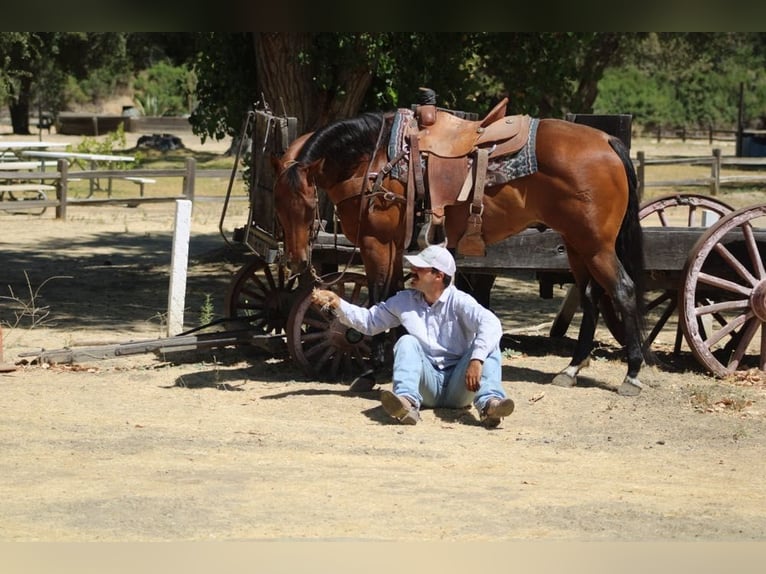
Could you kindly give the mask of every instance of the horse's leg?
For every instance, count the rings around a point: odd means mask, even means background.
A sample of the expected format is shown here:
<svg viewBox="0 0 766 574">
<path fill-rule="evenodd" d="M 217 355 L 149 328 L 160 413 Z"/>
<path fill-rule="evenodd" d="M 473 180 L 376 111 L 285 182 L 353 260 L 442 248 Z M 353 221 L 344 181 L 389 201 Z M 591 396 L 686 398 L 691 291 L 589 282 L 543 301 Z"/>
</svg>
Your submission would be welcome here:
<svg viewBox="0 0 766 574">
<path fill-rule="evenodd" d="M 362 256 L 368 281 L 369 296 L 370 306 L 382 302 L 400 288 L 402 272 L 401 266 L 396 263 L 401 260 L 402 252 L 390 243 L 382 243 L 372 237 L 364 237 L 361 243 Z M 373 390 L 377 379 L 381 378 L 380 374 L 385 374 L 391 363 L 390 359 L 391 341 L 392 337 L 391 333 L 383 332 L 372 337 L 369 361 L 369 368 L 354 379 L 349 388 L 352 392 L 367 392 Z"/>
<path fill-rule="evenodd" d="M 617 311 L 621 317 L 624 330 L 628 370 L 626 376 L 618 390 L 619 394 L 625 396 L 634 396 L 639 394 L 643 386 L 638 377 L 639 372 L 644 360 L 642 349 L 642 332 L 634 282 L 629 276 L 622 265 L 618 261 L 618 276 L 616 286 L 612 298 Z"/>
<path fill-rule="evenodd" d="M 610 297 L 623 325 L 628 369 L 626 376 L 618 390 L 619 395 L 632 396 L 638 395 L 643 387 L 637 376 L 643 362 L 643 354 L 641 346 L 642 331 L 637 300 L 637 294 L 635 285 L 622 264 L 613 253 L 603 253 L 588 260 L 588 267 L 594 279 Z M 589 302 L 598 308 L 598 297 Z M 590 293 L 595 296 L 595 289 Z"/>
<path fill-rule="evenodd" d="M 571 265 L 576 278 L 576 282 L 580 291 L 580 296 L 582 312 L 582 318 L 577 341 L 570 364 L 553 379 L 552 383 L 557 386 L 572 387 L 576 385 L 576 378 L 578 373 L 589 364 L 599 312 L 598 301 L 603 294 L 603 289 L 599 284 L 592 281 L 587 273 L 581 269 L 579 265 L 571 261 Z"/>
</svg>

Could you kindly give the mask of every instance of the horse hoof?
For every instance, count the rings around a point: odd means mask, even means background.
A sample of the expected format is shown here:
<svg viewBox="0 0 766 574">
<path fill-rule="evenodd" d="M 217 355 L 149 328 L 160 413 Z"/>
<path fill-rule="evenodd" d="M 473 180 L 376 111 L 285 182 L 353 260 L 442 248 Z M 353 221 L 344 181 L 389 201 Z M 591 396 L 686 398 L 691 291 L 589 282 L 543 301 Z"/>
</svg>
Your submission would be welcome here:
<svg viewBox="0 0 766 574">
<path fill-rule="evenodd" d="M 557 374 L 552 381 L 553 385 L 562 387 L 566 387 L 570 388 L 576 386 L 576 378 L 564 372 L 560 372 L 562 373 Z"/>
<path fill-rule="evenodd" d="M 618 394 L 622 396 L 635 396 L 639 395 L 643 387 L 643 385 L 636 379 L 630 379 L 626 378 L 621 385 L 618 390 Z"/>
</svg>

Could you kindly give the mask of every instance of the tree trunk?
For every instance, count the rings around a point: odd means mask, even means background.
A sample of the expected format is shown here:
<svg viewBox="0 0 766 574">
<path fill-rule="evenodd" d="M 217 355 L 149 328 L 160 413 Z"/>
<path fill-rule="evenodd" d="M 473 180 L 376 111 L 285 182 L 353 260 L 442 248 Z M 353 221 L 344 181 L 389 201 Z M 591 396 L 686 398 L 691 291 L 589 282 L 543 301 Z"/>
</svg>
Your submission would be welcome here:
<svg viewBox="0 0 766 574">
<path fill-rule="evenodd" d="M 9 108 L 13 133 L 20 135 L 28 135 L 31 133 L 29 129 L 30 90 L 31 84 L 31 80 L 25 78 L 20 83 L 19 93 L 13 95 L 9 104 Z"/>
<path fill-rule="evenodd" d="M 598 94 L 598 82 L 602 78 L 605 68 L 613 63 L 619 51 L 622 40 L 622 33 L 601 33 L 598 41 L 585 56 L 584 62 L 580 69 L 580 81 L 576 92 L 573 97 L 573 110 L 591 110 Z"/>
<path fill-rule="evenodd" d="M 263 97 L 275 114 L 297 117 L 299 134 L 311 131 L 334 120 L 353 116 L 357 114 L 371 81 L 370 71 L 365 67 L 353 69 L 335 69 L 337 90 L 345 95 L 339 97 L 338 93 L 320 89 L 313 80 L 316 63 L 301 63 L 302 54 L 310 54 L 312 50 L 312 35 L 307 33 L 280 33 L 254 32 L 254 39 L 259 87 Z M 333 67 L 332 62 L 322 64 Z"/>
</svg>

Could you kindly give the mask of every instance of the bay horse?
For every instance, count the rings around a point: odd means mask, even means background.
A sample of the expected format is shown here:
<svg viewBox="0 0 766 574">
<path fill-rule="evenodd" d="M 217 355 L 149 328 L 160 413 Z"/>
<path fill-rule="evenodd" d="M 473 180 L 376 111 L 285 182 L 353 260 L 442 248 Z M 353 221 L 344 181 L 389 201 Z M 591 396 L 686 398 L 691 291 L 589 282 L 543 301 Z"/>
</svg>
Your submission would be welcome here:
<svg viewBox="0 0 766 574">
<path fill-rule="evenodd" d="M 536 119 L 536 136 L 530 140 L 537 163 L 534 173 L 484 187 L 481 235 L 486 244 L 493 244 L 533 226 L 552 228 L 562 236 L 573 276 L 581 296 L 582 320 L 570 364 L 553 378 L 553 384 L 570 387 L 576 385 L 576 375 L 588 364 L 599 314 L 599 304 L 604 295 L 621 329 L 626 351 L 627 373 L 617 393 L 630 396 L 639 394 L 643 386 L 638 377 L 643 360 L 643 243 L 638 214 L 637 176 L 628 152 L 621 140 L 593 127 L 557 119 Z M 397 163 L 406 162 L 407 157 L 389 157 L 388 141 L 392 134 L 395 112 L 365 113 L 357 117 L 336 121 L 296 140 L 281 159 L 271 158 L 277 174 L 274 190 L 275 210 L 284 233 L 285 253 L 293 272 L 303 272 L 311 268 L 311 245 L 319 188 L 325 191 L 336 208 L 344 235 L 357 247 L 367 275 L 371 304 L 382 300 L 403 286 L 402 256 L 409 240 L 407 201 L 413 187 L 391 173 Z M 447 247 L 455 248 L 466 231 L 472 210 L 471 202 L 459 202 L 445 207 L 444 231 Z"/>
</svg>

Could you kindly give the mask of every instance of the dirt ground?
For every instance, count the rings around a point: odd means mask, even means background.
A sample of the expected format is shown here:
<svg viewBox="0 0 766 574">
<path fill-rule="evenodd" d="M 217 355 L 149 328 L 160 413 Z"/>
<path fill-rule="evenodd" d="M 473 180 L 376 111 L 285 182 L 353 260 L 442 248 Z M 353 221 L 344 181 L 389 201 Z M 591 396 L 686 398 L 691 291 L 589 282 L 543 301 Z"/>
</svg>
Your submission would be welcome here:
<svg viewBox="0 0 766 574">
<path fill-rule="evenodd" d="M 175 360 L 145 354 L 66 365 L 31 365 L 20 356 L 26 352 L 163 337 L 173 221 L 173 205 L 148 203 L 138 207 L 71 208 L 67 223 L 45 216 L 0 214 L 0 320 L 3 326 L 5 365 L 16 369 L 0 375 L 0 540 L 5 541 L 446 541 L 762 541 L 766 533 L 766 376 L 755 372 L 719 381 L 701 370 L 685 348 L 680 357 L 664 356 L 670 368 L 644 367 L 645 391 L 631 399 L 616 394 L 625 370 L 619 347 L 601 330 L 594 359 L 575 389 L 549 386 L 552 376 L 567 364 L 575 333 L 556 341 L 545 334 L 565 291 L 557 288 L 553 300 L 540 299 L 531 276 L 500 279 L 491 304 L 505 324 L 503 383 L 517 410 L 493 431 L 482 428 L 472 411 L 426 410 L 417 427 L 393 425 L 378 404 L 378 389 L 353 395 L 345 384 L 312 381 L 284 354 L 232 347 L 183 355 Z M 222 313 L 226 290 L 241 261 L 218 234 L 219 203 L 198 202 L 194 208 L 186 307 L 186 326 L 197 325 L 209 298 L 216 314 Z"/>
</svg>

